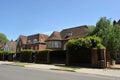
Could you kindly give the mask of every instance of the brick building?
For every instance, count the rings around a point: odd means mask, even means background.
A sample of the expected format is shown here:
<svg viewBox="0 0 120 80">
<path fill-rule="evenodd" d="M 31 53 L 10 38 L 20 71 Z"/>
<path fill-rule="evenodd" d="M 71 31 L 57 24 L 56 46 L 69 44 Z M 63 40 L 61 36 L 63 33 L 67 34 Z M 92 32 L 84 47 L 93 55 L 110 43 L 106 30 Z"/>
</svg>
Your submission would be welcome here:
<svg viewBox="0 0 120 80">
<path fill-rule="evenodd" d="M 33 34 L 35 35 L 24 36 L 20 36 L 17 41 L 17 46 L 16 50 L 18 54 L 19 52 L 20 54 L 21 50 L 26 49 L 37 50 L 41 50 L 46 48 L 46 44 L 45 40 L 48 39 L 48 35 L 42 34 Z"/>
<path fill-rule="evenodd" d="M 54 31 L 47 40 L 46 39 L 47 44 L 46 48 L 54 50 L 66 50 L 66 44 L 68 40 L 78 38 L 84 37 L 88 34 L 86 32 L 88 31 L 85 31 L 89 29 L 89 27 L 85 25 L 84 26 L 80 26 L 66 29 L 64 29 L 60 32 Z"/>
</svg>

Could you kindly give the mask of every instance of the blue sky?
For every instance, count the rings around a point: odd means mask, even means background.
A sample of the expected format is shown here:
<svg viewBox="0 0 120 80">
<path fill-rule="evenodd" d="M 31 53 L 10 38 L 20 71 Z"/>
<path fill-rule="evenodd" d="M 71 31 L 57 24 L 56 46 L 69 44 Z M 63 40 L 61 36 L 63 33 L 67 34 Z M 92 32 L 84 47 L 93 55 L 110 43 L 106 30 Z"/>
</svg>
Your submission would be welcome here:
<svg viewBox="0 0 120 80">
<path fill-rule="evenodd" d="M 20 35 L 28 35 L 40 33 L 47 34 L 51 34 L 51 32 L 56 31 L 60 31 L 63 29 L 77 26 L 82 25 L 95 25 L 97 21 L 98 21 L 100 17 L 105 16 L 108 18 L 111 18 L 111 20 L 119 20 L 120 18 L 120 0 L 0 0 L 0 32 L 1 32 L 7 35 L 8 39 L 11 40 L 11 39 L 16 40 L 19 36 Z"/>
</svg>

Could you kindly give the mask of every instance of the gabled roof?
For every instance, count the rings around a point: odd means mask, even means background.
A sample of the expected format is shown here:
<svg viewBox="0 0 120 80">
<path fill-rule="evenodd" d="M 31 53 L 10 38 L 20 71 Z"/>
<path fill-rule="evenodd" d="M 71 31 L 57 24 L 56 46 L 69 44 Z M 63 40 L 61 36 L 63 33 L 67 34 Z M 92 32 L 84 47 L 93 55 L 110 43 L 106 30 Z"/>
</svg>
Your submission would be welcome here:
<svg viewBox="0 0 120 80">
<path fill-rule="evenodd" d="M 39 40 L 37 41 L 43 43 L 48 39 L 48 35 L 44 34 L 35 34 L 33 35 L 29 35 L 27 38 L 27 40 L 29 40 L 33 41 L 35 39 Z"/>
<path fill-rule="evenodd" d="M 87 29 L 88 31 L 89 27 L 85 25 L 84 26 L 80 26 L 66 29 L 63 29 L 60 33 L 61 37 L 63 40 L 76 38 L 85 37 L 87 33 L 86 32 Z M 69 34 L 69 35 L 68 36 L 68 34 Z"/>
<path fill-rule="evenodd" d="M 47 40 L 61 40 L 60 32 L 56 31 L 54 31 Z"/>
<path fill-rule="evenodd" d="M 43 41 L 44 43 L 48 38 L 49 36 L 45 34 L 39 34 L 39 42 L 42 42 Z M 42 39 L 42 41 L 40 40 Z"/>
<path fill-rule="evenodd" d="M 84 37 L 87 35 L 87 30 L 90 28 L 88 26 L 84 25 L 82 26 L 74 27 L 72 28 L 64 29 L 60 32 L 54 31 L 47 40 L 47 41 L 50 40 L 65 40 L 77 38 Z"/>
<path fill-rule="evenodd" d="M 23 44 L 26 44 L 27 42 L 27 36 L 21 35 L 20 35 L 19 39 L 21 40 Z"/>
</svg>

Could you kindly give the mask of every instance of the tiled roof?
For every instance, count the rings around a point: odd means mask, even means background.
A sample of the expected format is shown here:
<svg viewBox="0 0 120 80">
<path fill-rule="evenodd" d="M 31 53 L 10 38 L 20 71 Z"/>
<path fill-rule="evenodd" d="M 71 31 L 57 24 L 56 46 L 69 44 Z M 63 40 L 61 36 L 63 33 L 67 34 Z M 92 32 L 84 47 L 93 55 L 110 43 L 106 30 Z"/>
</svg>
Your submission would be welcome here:
<svg viewBox="0 0 120 80">
<path fill-rule="evenodd" d="M 21 35 L 20 38 L 23 44 L 26 44 L 27 42 L 27 36 L 25 36 Z"/>
<path fill-rule="evenodd" d="M 84 25 L 85 26 L 80 26 L 66 29 L 64 29 L 60 32 L 54 31 L 47 40 L 47 41 L 50 40 L 65 40 L 77 38 L 84 37 L 87 35 L 87 30 L 90 28 L 88 26 Z"/>
<path fill-rule="evenodd" d="M 48 35 L 42 34 L 35 34 L 33 35 L 29 35 L 27 38 L 27 40 L 31 40 L 32 41 L 35 39 L 39 40 L 37 41 L 43 43 L 48 39 Z"/>
<path fill-rule="evenodd" d="M 85 26 L 80 26 L 66 29 L 63 29 L 60 33 L 61 37 L 63 40 L 76 38 L 85 37 L 87 33 L 86 32 L 87 28 L 88 30 L 88 26 L 84 25 Z"/>
<path fill-rule="evenodd" d="M 40 37 L 39 41 L 41 42 L 41 38 L 44 43 L 48 38 L 50 36 L 43 34 L 39 34 L 39 39 Z"/>
<path fill-rule="evenodd" d="M 56 31 L 55 30 L 47 40 L 61 40 L 60 32 Z"/>
</svg>

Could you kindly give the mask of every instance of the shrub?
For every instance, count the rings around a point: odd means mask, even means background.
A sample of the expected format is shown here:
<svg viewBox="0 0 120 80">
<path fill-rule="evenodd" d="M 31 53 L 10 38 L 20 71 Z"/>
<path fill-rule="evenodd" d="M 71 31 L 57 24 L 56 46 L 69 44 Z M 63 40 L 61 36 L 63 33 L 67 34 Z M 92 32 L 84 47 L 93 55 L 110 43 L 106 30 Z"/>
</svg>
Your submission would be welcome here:
<svg viewBox="0 0 120 80">
<path fill-rule="evenodd" d="M 102 44 L 101 45 L 102 41 L 101 38 L 94 36 L 88 36 L 90 37 L 76 39 L 69 40 L 67 44 L 67 49 L 71 49 L 69 50 L 73 49 L 71 50 L 76 50 L 80 48 L 93 48 L 97 47 L 97 45 L 100 46 L 98 44 L 101 44 L 100 47 Z"/>
<path fill-rule="evenodd" d="M 100 49 L 106 49 L 104 48 L 106 47 L 101 44 L 97 44 L 97 48 Z"/>
<path fill-rule="evenodd" d="M 0 54 L 9 54 L 9 52 L 7 51 L 0 51 Z"/>
</svg>

